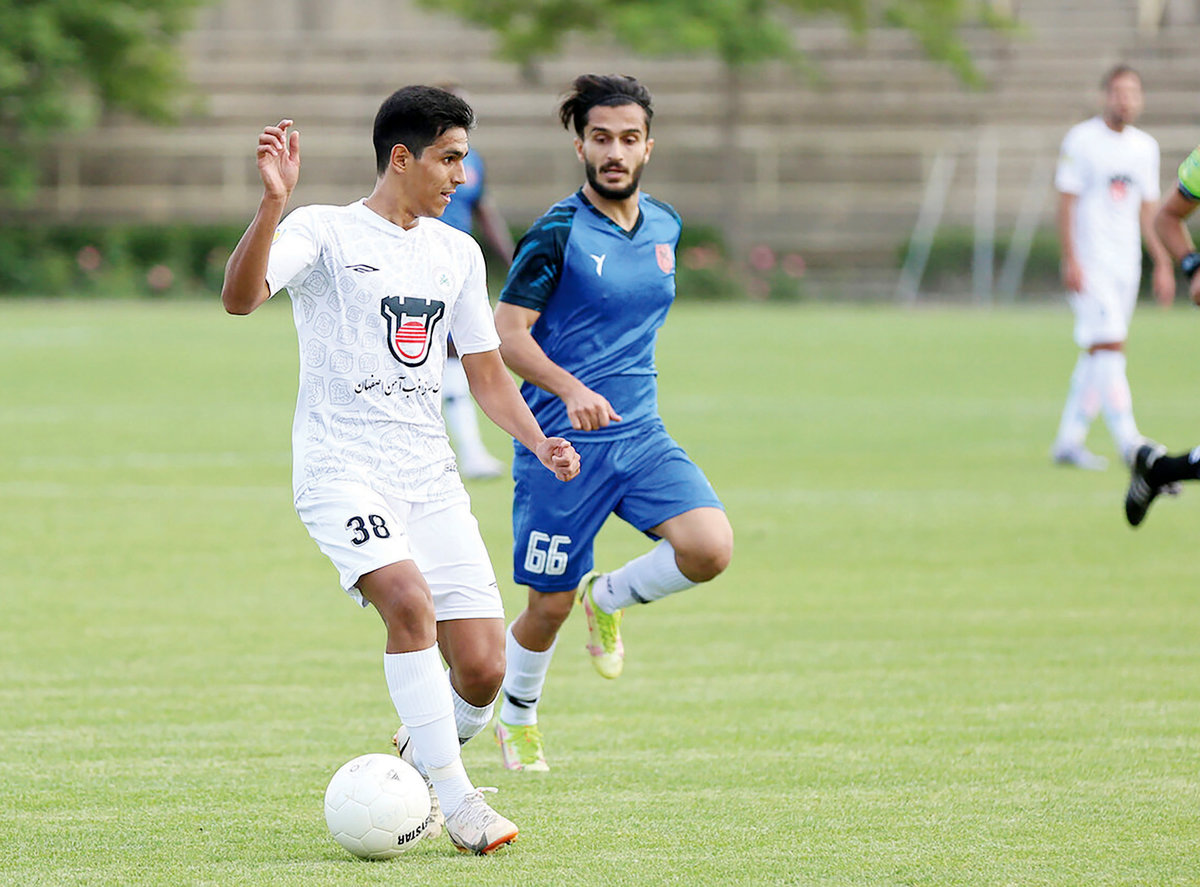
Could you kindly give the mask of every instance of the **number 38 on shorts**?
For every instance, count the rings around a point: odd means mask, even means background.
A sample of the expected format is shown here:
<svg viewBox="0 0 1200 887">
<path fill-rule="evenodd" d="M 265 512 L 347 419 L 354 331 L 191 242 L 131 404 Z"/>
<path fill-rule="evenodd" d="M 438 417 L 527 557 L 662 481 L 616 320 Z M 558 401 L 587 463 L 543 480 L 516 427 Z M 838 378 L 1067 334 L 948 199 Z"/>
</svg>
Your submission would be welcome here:
<svg viewBox="0 0 1200 887">
<path fill-rule="evenodd" d="M 353 545 L 359 546 L 369 541 L 372 535 L 381 539 L 389 538 L 391 534 L 383 517 L 376 514 L 368 514 L 365 521 L 362 516 L 353 516 L 346 523 L 346 529 L 352 533 L 351 541 Z"/>
<path fill-rule="evenodd" d="M 571 544 L 571 537 L 564 535 L 552 535 L 535 530 L 530 532 L 524 560 L 524 569 L 529 573 L 550 576 L 562 575 L 567 569 L 569 555 L 565 548 Z"/>
</svg>

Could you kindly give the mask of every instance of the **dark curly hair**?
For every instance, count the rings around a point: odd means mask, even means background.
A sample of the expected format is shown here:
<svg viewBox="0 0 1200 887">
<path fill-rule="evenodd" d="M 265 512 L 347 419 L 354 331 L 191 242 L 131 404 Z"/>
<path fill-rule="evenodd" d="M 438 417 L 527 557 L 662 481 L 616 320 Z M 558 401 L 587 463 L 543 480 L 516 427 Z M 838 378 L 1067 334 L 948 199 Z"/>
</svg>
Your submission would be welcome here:
<svg viewBox="0 0 1200 887">
<path fill-rule="evenodd" d="M 475 115 L 469 104 L 461 98 L 443 89 L 431 86 L 413 85 L 398 89 L 381 104 L 374 123 L 373 137 L 378 173 L 382 175 L 389 165 L 393 146 L 403 144 L 418 159 L 425 149 L 449 129 L 457 127 L 469 130 L 475 125 Z"/>
<path fill-rule="evenodd" d="M 559 109 L 559 116 L 564 128 L 573 129 L 582 138 L 590 110 L 597 106 L 616 106 L 628 104 L 639 104 L 645 112 L 646 129 L 649 133 L 653 110 L 650 92 L 634 78 L 626 75 L 607 75 L 585 74 L 576 78 L 569 93 L 564 97 Z"/>
</svg>

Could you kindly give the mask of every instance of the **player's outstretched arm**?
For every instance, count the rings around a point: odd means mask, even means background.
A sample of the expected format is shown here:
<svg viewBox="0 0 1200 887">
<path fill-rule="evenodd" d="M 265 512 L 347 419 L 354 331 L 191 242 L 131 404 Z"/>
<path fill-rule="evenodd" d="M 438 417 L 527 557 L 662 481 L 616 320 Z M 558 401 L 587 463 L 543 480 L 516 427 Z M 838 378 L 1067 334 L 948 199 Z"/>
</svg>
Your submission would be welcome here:
<svg viewBox="0 0 1200 887">
<path fill-rule="evenodd" d="M 227 262 L 222 291 L 222 304 L 230 314 L 249 314 L 271 296 L 266 280 L 267 263 L 274 232 L 280 221 L 291 193 L 297 183 L 300 165 L 299 132 L 286 132 L 293 122 L 286 118 L 274 126 L 268 126 L 260 133 L 256 154 L 258 169 L 264 185 L 264 193 L 256 215 Z"/>
<path fill-rule="evenodd" d="M 559 397 L 565 404 L 570 422 L 576 430 L 594 430 L 608 426 L 612 422 L 621 421 L 621 417 L 605 397 L 587 387 L 576 377 L 550 359 L 533 337 L 530 330 L 541 314 L 537 311 L 502 301 L 495 310 L 496 327 L 502 341 L 501 354 L 505 363 L 523 379 Z"/>
<path fill-rule="evenodd" d="M 512 237 L 505 220 L 497 208 L 488 198 L 484 197 L 474 206 L 473 215 L 486 241 L 503 261 L 506 267 L 511 266 L 515 248 Z"/>
<path fill-rule="evenodd" d="M 537 455 L 540 461 L 561 480 L 569 481 L 578 475 L 580 464 L 579 456 L 570 443 L 559 437 L 546 437 L 522 397 L 505 366 L 497 350 L 460 355 L 473 397 L 492 421 Z"/>
<path fill-rule="evenodd" d="M 1158 303 L 1168 308 L 1174 301 L 1176 290 L 1174 268 L 1171 256 L 1163 244 L 1155 229 L 1155 219 L 1159 206 L 1158 201 L 1144 201 L 1141 206 L 1139 216 L 1140 225 L 1147 253 L 1151 256 L 1153 262 L 1152 279 L 1152 290 Z"/>
<path fill-rule="evenodd" d="M 1187 219 L 1200 204 L 1187 198 L 1179 189 L 1175 187 L 1159 208 L 1154 219 L 1154 230 L 1162 244 L 1174 259 L 1179 261 L 1195 251 L 1194 243 L 1186 223 Z M 1200 304 L 1200 274 L 1192 273 L 1190 277 L 1189 292 L 1193 302 Z"/>
</svg>

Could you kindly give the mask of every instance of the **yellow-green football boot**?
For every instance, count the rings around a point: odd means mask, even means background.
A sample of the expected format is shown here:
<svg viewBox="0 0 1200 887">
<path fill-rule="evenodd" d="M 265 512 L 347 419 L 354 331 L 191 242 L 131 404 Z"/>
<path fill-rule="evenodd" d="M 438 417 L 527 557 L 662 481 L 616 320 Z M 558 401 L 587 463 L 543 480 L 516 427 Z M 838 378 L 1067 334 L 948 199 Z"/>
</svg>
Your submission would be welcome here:
<svg viewBox="0 0 1200 887">
<path fill-rule="evenodd" d="M 545 759 L 542 738 L 537 724 L 525 725 L 510 725 L 498 719 L 494 729 L 496 740 L 500 747 L 504 767 L 509 770 L 546 772 L 550 769 Z"/>
<path fill-rule="evenodd" d="M 587 646 L 593 666 L 602 677 L 615 680 L 623 670 L 624 650 L 619 630 L 623 611 L 610 614 L 600 609 L 596 604 L 593 597 L 594 584 L 601 574 L 593 571 L 585 575 L 580 585 L 579 600 L 585 613 L 589 635 Z"/>
</svg>

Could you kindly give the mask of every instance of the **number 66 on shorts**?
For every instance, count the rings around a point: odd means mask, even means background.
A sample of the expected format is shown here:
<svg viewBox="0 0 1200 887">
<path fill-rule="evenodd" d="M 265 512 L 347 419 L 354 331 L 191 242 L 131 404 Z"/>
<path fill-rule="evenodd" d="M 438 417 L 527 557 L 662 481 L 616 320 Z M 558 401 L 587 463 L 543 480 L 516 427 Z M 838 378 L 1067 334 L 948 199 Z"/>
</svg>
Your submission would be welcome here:
<svg viewBox="0 0 1200 887">
<path fill-rule="evenodd" d="M 551 535 L 541 531 L 534 530 L 530 532 L 523 565 L 526 572 L 533 574 L 552 576 L 560 576 L 567 570 L 569 555 L 565 549 L 571 542 L 571 537 L 564 535 Z"/>
</svg>

